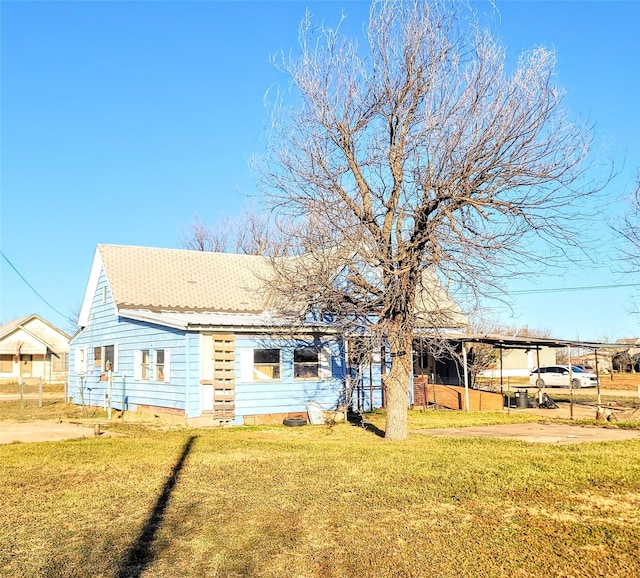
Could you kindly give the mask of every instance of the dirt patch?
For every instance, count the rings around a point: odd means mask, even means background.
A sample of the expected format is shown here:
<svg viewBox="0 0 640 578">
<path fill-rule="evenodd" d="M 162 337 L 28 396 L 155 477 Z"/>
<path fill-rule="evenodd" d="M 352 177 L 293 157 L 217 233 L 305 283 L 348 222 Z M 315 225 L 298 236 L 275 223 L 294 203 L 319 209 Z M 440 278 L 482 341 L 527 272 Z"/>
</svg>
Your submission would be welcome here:
<svg viewBox="0 0 640 578">
<path fill-rule="evenodd" d="M 6 444 L 18 442 L 30 442 L 57 441 L 69 439 L 114 435 L 110 432 L 103 432 L 98 424 L 89 424 L 38 420 L 40 421 L 17 422 L 19 421 L 4 421 L 0 422 L 0 444 Z"/>
</svg>

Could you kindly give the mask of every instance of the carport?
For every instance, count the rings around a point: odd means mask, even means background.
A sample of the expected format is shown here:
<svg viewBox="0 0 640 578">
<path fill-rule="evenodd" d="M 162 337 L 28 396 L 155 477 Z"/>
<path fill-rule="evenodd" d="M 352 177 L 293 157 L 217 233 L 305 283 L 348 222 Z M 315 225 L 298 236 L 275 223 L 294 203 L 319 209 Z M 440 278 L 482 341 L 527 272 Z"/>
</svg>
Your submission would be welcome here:
<svg viewBox="0 0 640 578">
<path fill-rule="evenodd" d="M 460 333 L 458 334 L 446 334 L 446 340 L 450 343 L 460 345 L 462 353 L 462 357 L 466 403 L 466 407 L 469 408 L 469 369 L 468 362 L 469 344 L 482 344 L 489 345 L 499 350 L 500 361 L 500 384 L 502 389 L 503 381 L 502 354 L 504 350 L 509 349 L 535 350 L 537 358 L 537 367 L 540 368 L 539 353 L 541 348 L 546 347 L 560 349 L 566 348 L 568 353 L 569 367 L 570 372 L 569 379 L 571 410 L 571 417 L 573 417 L 573 391 L 571 371 L 571 349 L 579 349 L 593 351 L 595 359 L 595 373 L 597 377 L 597 403 L 601 405 L 600 381 L 598 363 L 598 351 L 603 350 L 612 350 L 636 346 L 633 344 L 615 343 L 617 344 L 584 341 L 524 336 L 508 336 L 496 334 L 484 334 Z M 542 394 L 542 388 L 538 388 L 539 400 Z"/>
</svg>

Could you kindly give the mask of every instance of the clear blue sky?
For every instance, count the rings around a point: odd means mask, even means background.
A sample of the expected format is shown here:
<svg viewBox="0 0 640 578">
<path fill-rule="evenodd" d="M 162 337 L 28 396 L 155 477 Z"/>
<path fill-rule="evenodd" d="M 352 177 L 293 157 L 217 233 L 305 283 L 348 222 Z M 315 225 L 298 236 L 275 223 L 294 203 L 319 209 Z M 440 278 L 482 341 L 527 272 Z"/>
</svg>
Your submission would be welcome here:
<svg viewBox="0 0 640 578">
<path fill-rule="evenodd" d="M 262 147 L 266 114 L 262 100 L 270 85 L 286 82 L 269 63 L 271 53 L 296 46 L 297 28 L 307 6 L 319 18 L 334 23 L 344 10 L 350 27 L 357 31 L 369 12 L 366 2 L 114 2 L 28 2 L 5 0 L 1 4 L 1 153 L 0 242 L 3 253 L 36 291 L 59 312 L 54 311 L 35 294 L 3 258 L 0 264 L 0 323 L 34 312 L 69 331 L 67 316 L 80 307 L 95 247 L 99 242 L 175 248 L 197 211 L 202 221 L 213 224 L 220 214 L 237 215 L 246 196 L 257 192 L 247 161 Z M 624 211 L 623 198 L 632 192 L 640 157 L 640 1 L 572 2 L 497 2 L 502 19 L 497 31 L 512 57 L 536 44 L 556 48 L 558 59 L 558 84 L 567 90 L 566 105 L 571 116 L 594 123 L 594 160 L 612 158 L 619 174 L 607 188 L 603 217 L 592 225 L 599 239 L 591 265 L 569 264 L 565 274 L 514 281 L 513 290 L 538 290 L 536 294 L 512 294 L 513 308 L 495 311 L 503 323 L 549 329 L 555 337 L 595 339 L 640 335 L 639 317 L 631 312 L 640 308 L 640 287 L 621 287 L 639 281 L 638 277 L 615 274 L 614 239 L 604 222 Z M 547 293 L 547 289 L 601 285 L 611 288 Z M 489 10 L 488 3 L 478 3 L 477 8 Z"/>
</svg>

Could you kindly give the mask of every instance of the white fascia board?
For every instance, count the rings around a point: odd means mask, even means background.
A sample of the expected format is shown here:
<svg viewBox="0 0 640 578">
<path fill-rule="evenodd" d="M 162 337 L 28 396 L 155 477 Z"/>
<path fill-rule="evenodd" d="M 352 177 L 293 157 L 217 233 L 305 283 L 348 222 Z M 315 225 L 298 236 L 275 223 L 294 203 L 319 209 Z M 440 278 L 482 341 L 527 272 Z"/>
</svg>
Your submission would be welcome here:
<svg viewBox="0 0 640 578">
<path fill-rule="evenodd" d="M 83 301 L 78 320 L 79 327 L 84 327 L 88 326 L 91 309 L 101 273 L 103 268 L 103 263 L 98 246 L 96 249 Z"/>
<path fill-rule="evenodd" d="M 150 323 L 156 325 L 178 329 L 191 332 L 226 332 L 231 331 L 237 333 L 261 333 L 280 334 L 290 332 L 292 327 L 288 324 L 247 324 L 236 318 L 235 323 L 231 319 L 226 324 L 214 321 L 208 322 L 201 318 L 195 322 L 191 319 L 186 318 L 185 314 L 177 313 L 173 314 L 169 312 L 159 313 L 146 310 L 122 309 L 118 313 L 120 317 L 128 319 Z M 320 332 L 326 334 L 336 334 L 335 328 L 315 324 L 300 326 L 298 329 L 310 332 Z"/>
<path fill-rule="evenodd" d="M 122 309 L 118 313 L 119 316 L 123 318 L 150 323 L 161 326 L 184 330 L 187 330 L 187 325 L 184 323 L 150 312 L 143 310 Z"/>
</svg>

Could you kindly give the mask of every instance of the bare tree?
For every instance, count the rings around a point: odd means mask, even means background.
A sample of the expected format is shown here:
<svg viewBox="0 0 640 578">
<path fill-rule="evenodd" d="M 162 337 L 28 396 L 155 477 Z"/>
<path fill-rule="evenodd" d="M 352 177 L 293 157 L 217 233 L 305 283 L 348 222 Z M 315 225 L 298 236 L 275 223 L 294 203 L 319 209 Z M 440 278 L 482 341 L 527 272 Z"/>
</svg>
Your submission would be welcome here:
<svg viewBox="0 0 640 578">
<path fill-rule="evenodd" d="M 621 256 L 624 263 L 624 269 L 628 272 L 640 272 L 640 170 L 638 173 L 635 190 L 627 202 L 627 210 L 619 223 L 613 226 L 614 230 L 623 238 L 623 245 L 621 249 Z"/>
<path fill-rule="evenodd" d="M 227 217 L 220 218 L 218 224 L 214 227 L 203 224 L 196 212 L 193 221 L 189 228 L 180 236 L 180 244 L 182 248 L 197 251 L 222 252 L 228 252 L 231 235 L 231 223 Z"/>
<path fill-rule="evenodd" d="M 186 231 L 179 238 L 181 247 L 191 250 L 248 254 L 270 256 L 274 257 L 286 255 L 294 251 L 289 241 L 297 236 L 291 234 L 290 227 L 284 227 L 270 219 L 267 212 L 254 207 L 245 206 L 238 218 L 233 219 L 223 215 L 219 217 L 216 225 L 205 225 L 195 213 L 194 220 Z"/>
<path fill-rule="evenodd" d="M 383 336 L 391 356 L 391 370 L 384 376 L 387 399 L 386 438 L 397 440 L 407 436 L 407 402 L 411 368 L 412 337 L 419 321 L 420 300 L 427 298 L 437 301 L 425 279 L 439 278 L 451 291 L 462 287 L 477 295 L 534 261 L 531 239 L 547 240 L 546 251 L 577 243 L 570 223 L 579 212 L 570 209 L 596 188 L 584 182 L 583 162 L 590 146 L 590 131 L 567 120 L 561 107 L 562 94 L 554 85 L 555 53 L 540 47 L 522 55 L 512 73 L 507 70 L 506 53 L 489 32 L 480 28 L 473 13 L 460 3 L 382 0 L 373 2 L 363 45 L 343 35 L 340 27 L 315 26 L 308 14 L 300 26 L 300 53 L 279 55 L 275 62 L 293 86 L 274 103 L 269 154 L 259 168 L 263 189 L 284 218 L 307 220 L 300 245 L 317 249 L 303 267 L 282 266 L 276 287 L 293 300 L 316 303 Z M 431 314 L 432 325 L 448 325 L 445 316 L 438 323 Z"/>
</svg>

